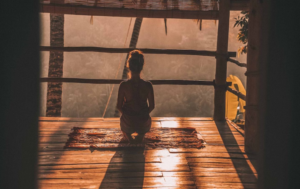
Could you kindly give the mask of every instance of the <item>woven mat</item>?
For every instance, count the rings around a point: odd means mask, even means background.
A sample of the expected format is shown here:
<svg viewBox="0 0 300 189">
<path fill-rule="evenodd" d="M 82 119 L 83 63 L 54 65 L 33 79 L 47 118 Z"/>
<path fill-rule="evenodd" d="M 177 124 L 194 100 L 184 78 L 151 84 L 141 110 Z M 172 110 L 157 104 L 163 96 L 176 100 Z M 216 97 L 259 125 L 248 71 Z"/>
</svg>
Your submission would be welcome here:
<svg viewBox="0 0 300 189">
<path fill-rule="evenodd" d="M 200 133 L 195 130 L 195 128 L 188 127 L 186 128 L 151 128 L 150 132 L 146 133 L 145 138 L 143 142 L 139 144 L 131 144 L 126 141 L 123 137 L 123 135 L 120 129 L 114 128 L 86 128 L 74 127 L 69 135 L 69 139 L 66 143 L 65 148 L 113 148 L 136 147 L 145 147 L 146 149 L 165 148 L 199 148 L 204 147 L 203 143 L 204 141 Z"/>
</svg>

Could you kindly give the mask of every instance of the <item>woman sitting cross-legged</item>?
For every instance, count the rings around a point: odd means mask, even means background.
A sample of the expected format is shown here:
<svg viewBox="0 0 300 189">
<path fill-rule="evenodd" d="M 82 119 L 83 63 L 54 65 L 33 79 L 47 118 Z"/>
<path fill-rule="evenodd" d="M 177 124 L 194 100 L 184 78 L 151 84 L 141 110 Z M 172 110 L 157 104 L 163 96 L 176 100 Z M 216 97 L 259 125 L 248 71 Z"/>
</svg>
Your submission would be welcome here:
<svg viewBox="0 0 300 189">
<path fill-rule="evenodd" d="M 131 143 L 138 143 L 142 142 L 144 137 L 145 133 L 149 131 L 151 127 L 151 118 L 149 114 L 154 108 L 154 94 L 152 85 L 149 81 L 145 81 L 141 79 L 140 74 L 143 68 L 144 64 L 144 57 L 141 51 L 137 50 L 130 51 L 130 53 L 126 64 L 130 71 L 130 79 L 121 83 L 119 88 L 118 97 L 117 108 L 122 114 L 120 120 L 120 126 L 125 138 Z M 133 140 L 131 134 L 135 132 L 139 134 Z"/>
</svg>

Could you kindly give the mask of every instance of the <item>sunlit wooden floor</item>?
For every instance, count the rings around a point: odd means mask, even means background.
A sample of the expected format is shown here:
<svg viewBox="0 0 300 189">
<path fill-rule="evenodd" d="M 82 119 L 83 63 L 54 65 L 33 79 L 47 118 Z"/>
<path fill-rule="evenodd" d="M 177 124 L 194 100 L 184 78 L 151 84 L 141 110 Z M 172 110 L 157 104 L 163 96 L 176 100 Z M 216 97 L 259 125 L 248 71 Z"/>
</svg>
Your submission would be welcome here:
<svg viewBox="0 0 300 189">
<path fill-rule="evenodd" d="M 116 149 L 98 150 L 93 151 L 87 150 L 63 149 L 65 143 L 72 128 L 76 126 L 79 127 L 119 128 L 119 119 L 115 118 L 102 119 L 100 118 L 52 118 L 40 117 L 40 123 L 39 166 L 39 188 L 45 189 L 48 188 L 58 189 L 65 188 L 93 188 L 110 189 L 129 188 L 140 189 L 144 188 L 151 189 L 184 189 L 207 188 L 255 188 L 255 183 L 257 178 L 256 172 L 252 164 L 254 161 L 244 153 L 244 136 L 228 123 L 216 123 L 210 118 L 153 118 L 153 127 L 194 127 L 200 132 L 207 143 L 205 149 L 186 149 L 134 150 L 120 150 Z"/>
</svg>

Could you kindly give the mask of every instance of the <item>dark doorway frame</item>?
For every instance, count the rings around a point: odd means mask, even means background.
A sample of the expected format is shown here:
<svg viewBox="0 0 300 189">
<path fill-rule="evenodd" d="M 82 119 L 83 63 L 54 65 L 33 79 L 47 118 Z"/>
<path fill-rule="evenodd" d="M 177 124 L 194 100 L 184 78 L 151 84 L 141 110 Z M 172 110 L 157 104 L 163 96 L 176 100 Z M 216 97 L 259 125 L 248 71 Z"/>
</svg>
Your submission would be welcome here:
<svg viewBox="0 0 300 189">
<path fill-rule="evenodd" d="M 259 139 L 260 151 L 258 159 L 259 167 L 258 171 L 259 175 L 258 188 L 270 188 L 274 189 L 289 188 L 295 188 L 299 186 L 300 164 L 298 151 L 300 144 L 298 116 L 300 115 L 299 109 L 300 105 L 298 96 L 299 92 L 299 73 L 297 69 L 299 60 L 297 48 L 300 45 L 296 42 L 299 37 L 297 28 L 299 13 L 296 0 L 285 3 L 281 1 L 267 0 L 251 0 L 256 1 L 263 7 L 262 22 L 263 31 L 260 36 L 262 43 L 262 55 L 259 60 L 261 76 L 260 93 L 260 103 Z M 1 91 L 0 95 L 1 109 L 0 120 L 1 130 L 0 134 L 1 153 L 0 157 L 1 173 L 0 188 L 26 188 L 30 189 L 37 188 L 37 160 L 38 138 L 39 86 L 39 2 L 35 0 L 2 1 L 1 6 L 4 10 L 1 11 L 1 28 L 0 32 L 1 42 Z"/>
</svg>

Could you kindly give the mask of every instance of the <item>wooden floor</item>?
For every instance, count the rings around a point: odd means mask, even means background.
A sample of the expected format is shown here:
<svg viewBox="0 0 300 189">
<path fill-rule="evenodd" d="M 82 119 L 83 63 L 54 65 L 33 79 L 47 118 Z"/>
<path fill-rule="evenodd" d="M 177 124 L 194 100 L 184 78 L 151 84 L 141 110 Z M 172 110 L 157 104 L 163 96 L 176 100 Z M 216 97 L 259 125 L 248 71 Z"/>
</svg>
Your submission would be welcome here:
<svg viewBox="0 0 300 189">
<path fill-rule="evenodd" d="M 226 123 L 216 123 L 210 118 L 153 118 L 153 127 L 194 127 L 200 132 L 207 143 L 205 149 L 158 149 L 153 150 L 133 149 L 129 150 L 124 149 L 90 150 L 62 149 L 72 128 L 76 126 L 79 127 L 119 128 L 119 119 L 113 118 L 102 119 L 100 118 L 52 118 L 40 117 L 40 123 L 39 166 L 39 188 L 43 189 L 50 188 L 56 189 L 69 188 L 85 188 L 110 189 L 129 188 L 140 189 L 144 188 L 151 189 L 168 189 L 231 188 L 255 188 L 255 183 L 257 178 L 256 172 L 252 164 L 254 161 L 244 153 L 244 140 L 243 133 L 238 131 L 232 126 Z"/>
</svg>

